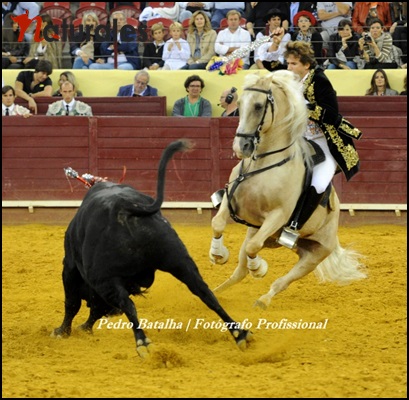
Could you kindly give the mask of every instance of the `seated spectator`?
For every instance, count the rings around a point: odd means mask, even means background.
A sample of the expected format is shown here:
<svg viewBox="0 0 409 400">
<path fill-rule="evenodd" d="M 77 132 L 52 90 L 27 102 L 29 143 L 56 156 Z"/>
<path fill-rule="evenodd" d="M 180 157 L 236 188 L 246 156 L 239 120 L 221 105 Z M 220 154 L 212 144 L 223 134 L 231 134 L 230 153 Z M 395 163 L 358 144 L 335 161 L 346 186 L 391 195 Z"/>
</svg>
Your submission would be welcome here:
<svg viewBox="0 0 409 400">
<path fill-rule="evenodd" d="M 226 89 L 228 90 L 223 91 L 220 97 L 220 102 L 218 105 L 225 109 L 221 116 L 224 117 L 228 117 L 239 116 L 239 110 L 237 102 L 238 98 L 237 90 L 234 86 L 230 89 Z"/>
<path fill-rule="evenodd" d="M 175 22 L 179 21 L 180 9 L 179 2 L 175 2 L 173 7 L 161 7 L 153 8 L 150 6 L 145 7 L 139 17 L 139 21 L 143 24 L 146 24 L 147 21 L 156 18 L 164 18 L 169 19 Z"/>
<path fill-rule="evenodd" d="M 169 31 L 171 38 L 165 43 L 163 51 L 163 57 L 164 63 L 163 70 L 176 70 L 181 68 L 186 65 L 187 61 L 190 56 L 190 49 L 189 45 L 187 41 L 181 37 L 183 32 L 183 28 L 182 24 L 178 22 L 174 22 L 169 26 Z"/>
<path fill-rule="evenodd" d="M 364 32 L 358 42 L 361 56 L 364 62 L 364 69 L 394 69 L 398 68 L 398 64 L 395 59 L 395 55 L 393 47 L 393 40 L 391 35 L 383 30 L 383 22 L 379 19 L 372 19 L 370 23 L 369 32 Z"/>
<path fill-rule="evenodd" d="M 265 19 L 267 14 L 272 7 L 272 2 L 251 2 L 248 11 L 246 15 L 246 27 L 251 36 L 252 40 L 256 39 L 257 33 L 264 32 L 265 24 Z M 289 20 L 290 10 L 289 3 L 283 2 L 276 2 L 273 7 L 281 12 L 281 19 L 282 27 L 287 31 L 289 27 Z M 303 2 L 298 4 L 304 4 Z"/>
<path fill-rule="evenodd" d="M 117 52 L 118 50 L 117 58 L 118 70 L 139 70 L 141 66 L 138 50 L 138 44 L 136 35 L 128 31 L 127 34 L 128 39 L 134 39 L 127 41 L 122 41 L 120 31 L 126 24 L 126 19 L 125 14 L 121 11 L 116 11 L 111 14 L 110 19 L 111 27 L 115 18 L 117 21 Z M 89 69 L 102 69 L 107 70 L 114 69 L 114 39 L 111 32 L 111 40 L 106 42 L 102 42 L 100 51 L 103 58 L 99 58 L 93 63 L 89 65 Z"/>
<path fill-rule="evenodd" d="M 301 11 L 295 15 L 293 23 L 295 27 L 297 27 L 292 35 L 292 41 L 303 41 L 311 43 L 311 45 L 314 51 L 314 56 L 318 64 L 322 65 L 324 61 L 322 52 L 323 44 L 322 36 L 316 31 L 314 27 L 317 23 L 316 19 L 313 14 L 307 11 Z"/>
<path fill-rule="evenodd" d="M 20 29 L 18 23 L 12 20 L 13 14 L 10 13 L 5 16 L 4 20 L 4 24 L 2 30 L 2 69 L 20 69 L 24 68 L 23 60 L 28 56 L 30 47 L 29 43 L 28 43 L 24 37 L 20 43 L 18 40 L 20 33 Z"/>
<path fill-rule="evenodd" d="M 144 47 L 143 58 L 143 68 L 150 70 L 157 70 L 162 68 L 164 64 L 163 55 L 163 51 L 165 43 L 164 39 L 165 33 L 164 27 L 162 23 L 157 23 L 151 26 L 151 34 L 153 38 L 153 42 L 146 43 Z"/>
<path fill-rule="evenodd" d="M 308 11 L 314 15 L 314 17 L 318 18 L 317 11 L 317 2 L 290 2 L 289 5 L 289 17 L 288 24 L 289 22 L 288 31 L 291 35 L 297 27 L 293 25 L 294 16 L 299 12 L 302 11 Z"/>
<path fill-rule="evenodd" d="M 202 69 L 206 69 L 206 65 L 215 54 L 214 48 L 217 34 L 211 27 L 210 19 L 204 11 L 196 11 L 190 19 L 187 37 L 187 41 L 190 47 L 190 57 L 185 65 L 180 69 L 187 69 L 191 70 Z"/>
<path fill-rule="evenodd" d="M 214 2 L 214 6 L 211 18 L 211 24 L 213 29 L 217 31 L 220 27 L 221 20 L 224 18 L 228 18 L 227 17 L 228 12 L 234 10 L 241 14 L 239 15 L 244 15 L 245 9 L 245 2 Z"/>
<path fill-rule="evenodd" d="M 236 50 L 251 45 L 251 37 L 248 31 L 240 27 L 241 13 L 235 10 L 230 10 L 227 14 L 227 21 L 228 27 L 217 34 L 215 45 L 215 51 L 218 56 L 228 56 Z M 242 57 L 244 70 L 249 69 L 250 63 L 249 52 L 244 56 Z"/>
<path fill-rule="evenodd" d="M 35 42 L 34 37 L 30 45 L 29 55 L 23 60 L 24 68 L 34 68 L 40 60 L 46 60 L 51 62 L 53 68 L 57 69 L 61 68 L 62 58 L 62 41 L 52 41 L 50 42 L 45 39 L 43 35 L 43 32 L 46 26 L 53 25 L 52 18 L 47 14 L 41 14 L 42 23 L 41 27 L 40 36 L 42 38 L 40 42 Z M 54 33 L 52 29 L 48 29 L 47 34 L 50 39 Z"/>
<path fill-rule="evenodd" d="M 3 25 L 5 20 L 5 15 L 11 13 L 16 16 L 28 13 L 28 18 L 32 20 L 39 15 L 40 9 L 41 8 L 40 3 L 36 2 L 2 2 L 2 9 Z M 33 30 L 36 24 L 31 24 L 25 32 L 24 36 L 26 41 L 29 43 L 33 40 Z"/>
<path fill-rule="evenodd" d="M 337 33 L 338 25 L 341 20 L 346 19 L 352 22 L 352 12 L 353 2 L 317 2 L 317 11 L 318 19 L 321 23 L 321 27 L 322 29 L 321 34 L 323 41 L 323 46 L 328 49 L 330 42 L 330 36 Z"/>
<path fill-rule="evenodd" d="M 374 73 L 371 79 L 371 87 L 367 90 L 365 95 L 374 96 L 387 96 L 398 95 L 398 92 L 390 87 L 389 81 L 386 72 L 382 69 L 377 69 Z"/>
<path fill-rule="evenodd" d="M 198 11 L 203 11 L 209 18 L 209 22 L 212 15 L 213 10 L 215 2 L 179 2 L 180 7 L 179 22 L 182 22 L 187 19 L 190 19 L 194 13 Z"/>
<path fill-rule="evenodd" d="M 75 100 L 75 88 L 71 82 L 67 81 L 62 83 L 61 88 L 61 94 L 63 99 L 50 104 L 47 111 L 46 115 L 51 116 L 92 116 L 92 110 L 90 106 L 83 102 Z"/>
<path fill-rule="evenodd" d="M 15 104 L 15 99 L 16 97 L 14 87 L 7 85 L 2 87 L 2 116 L 14 116 L 21 115 L 25 118 L 29 117 L 32 115 L 28 109 L 22 106 Z"/>
<path fill-rule="evenodd" d="M 329 65 L 328 63 L 327 69 L 344 69 L 349 70 L 354 69 L 358 69 L 357 63 L 354 61 L 355 57 L 359 57 L 359 48 L 358 43 L 359 37 L 352 29 L 352 22 L 347 19 L 342 19 L 338 25 L 338 32 L 330 36 L 328 55 Z"/>
<path fill-rule="evenodd" d="M 184 86 L 188 95 L 180 99 L 175 102 L 173 107 L 172 116 L 199 117 L 199 116 L 208 117 L 212 117 L 212 107 L 210 101 L 200 96 L 205 85 L 203 80 L 200 76 L 196 75 L 192 75 L 187 78 L 184 84 Z"/>
<path fill-rule="evenodd" d="M 149 81 L 150 77 L 148 72 L 144 70 L 140 70 L 142 71 L 137 72 L 134 78 L 134 83 L 132 84 L 120 87 L 117 96 L 126 97 L 151 96 L 158 96 L 158 90 L 155 88 L 149 85 Z"/>
<path fill-rule="evenodd" d="M 17 96 L 27 101 L 30 110 L 37 114 L 37 105 L 34 98 L 37 97 L 52 97 L 52 82 L 49 77 L 52 73 L 52 65 L 50 61 L 44 60 L 40 60 L 33 71 L 21 71 L 16 78 L 15 87 L 15 92 Z"/>
<path fill-rule="evenodd" d="M 392 23 L 391 18 L 389 2 L 379 2 L 375 3 L 367 2 L 355 2 L 352 17 L 353 28 L 356 33 L 361 33 L 367 30 L 370 24 L 370 19 L 376 18 L 382 21 L 382 26 L 387 30 L 391 27 Z"/>
<path fill-rule="evenodd" d="M 88 69 L 91 64 L 98 61 L 99 58 L 101 62 L 105 61 L 101 57 L 101 43 L 98 41 L 94 41 L 95 29 L 99 24 L 99 19 L 95 12 L 89 11 L 84 14 L 82 19 L 83 31 L 79 31 L 75 32 L 72 40 L 70 40 L 70 53 L 75 57 L 72 69 Z M 90 29 L 89 38 L 87 35 L 86 30 L 89 25 Z"/>
<path fill-rule="evenodd" d="M 270 36 L 272 35 L 269 42 L 263 44 L 254 50 L 254 60 L 255 62 L 251 69 L 266 69 L 270 71 L 273 71 L 281 69 L 286 69 L 286 63 L 283 55 L 286 49 L 286 45 L 291 39 L 291 35 L 284 30 L 281 26 L 283 15 L 279 9 L 270 9 L 266 15 L 265 20 L 268 24 L 266 35 Z M 256 37 L 256 41 L 264 36 L 262 32 L 259 32 Z"/>
<path fill-rule="evenodd" d="M 400 92 L 400 95 L 405 95 L 406 97 L 407 93 L 407 75 L 405 75 L 404 80 L 404 91 Z"/>
<path fill-rule="evenodd" d="M 70 71 L 65 71 L 60 74 L 59 82 L 58 80 L 59 88 L 59 89 L 54 92 L 52 96 L 55 97 L 57 96 L 60 97 L 62 96 L 61 91 L 61 84 L 67 81 L 71 82 L 74 87 L 76 90 L 75 96 L 81 96 L 83 95 L 81 91 L 77 89 L 79 86 L 76 79 L 75 75 Z"/>
</svg>

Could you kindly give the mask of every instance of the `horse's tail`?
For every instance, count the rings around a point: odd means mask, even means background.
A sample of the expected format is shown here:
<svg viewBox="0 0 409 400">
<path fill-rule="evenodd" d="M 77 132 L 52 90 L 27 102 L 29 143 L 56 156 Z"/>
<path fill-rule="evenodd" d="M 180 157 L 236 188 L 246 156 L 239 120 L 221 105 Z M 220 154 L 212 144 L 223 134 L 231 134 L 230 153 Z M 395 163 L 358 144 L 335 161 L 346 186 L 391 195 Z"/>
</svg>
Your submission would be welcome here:
<svg viewBox="0 0 409 400">
<path fill-rule="evenodd" d="M 337 237 L 337 244 L 332 253 L 317 266 L 314 272 L 320 282 L 337 282 L 341 284 L 345 284 L 352 281 L 366 278 L 365 267 L 360 261 L 363 256 L 357 252 L 351 249 L 346 249 L 342 248 Z"/>
</svg>

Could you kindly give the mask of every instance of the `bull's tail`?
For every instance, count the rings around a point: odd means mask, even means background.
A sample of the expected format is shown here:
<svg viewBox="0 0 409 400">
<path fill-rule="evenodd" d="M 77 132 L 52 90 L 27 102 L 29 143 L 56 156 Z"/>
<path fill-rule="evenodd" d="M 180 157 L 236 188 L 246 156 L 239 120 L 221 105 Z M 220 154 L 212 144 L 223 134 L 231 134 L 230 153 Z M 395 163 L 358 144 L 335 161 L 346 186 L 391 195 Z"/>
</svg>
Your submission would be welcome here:
<svg viewBox="0 0 409 400">
<path fill-rule="evenodd" d="M 165 149 L 162 154 L 159 165 L 158 172 L 157 189 L 157 193 L 156 200 L 152 204 L 146 205 L 137 205 L 138 213 L 149 214 L 157 213 L 160 209 L 164 199 L 164 192 L 166 169 L 168 163 L 173 156 L 177 152 L 185 152 L 189 150 L 193 147 L 193 143 L 189 140 L 186 139 L 182 139 L 177 141 L 170 143 Z"/>
</svg>

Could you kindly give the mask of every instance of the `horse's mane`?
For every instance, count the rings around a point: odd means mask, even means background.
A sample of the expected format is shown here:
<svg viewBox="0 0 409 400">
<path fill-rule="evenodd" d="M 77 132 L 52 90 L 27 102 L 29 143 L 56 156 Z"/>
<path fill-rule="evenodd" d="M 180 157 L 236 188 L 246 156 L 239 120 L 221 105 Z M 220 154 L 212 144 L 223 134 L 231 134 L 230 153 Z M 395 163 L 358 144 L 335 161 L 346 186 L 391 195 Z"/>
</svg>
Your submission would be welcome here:
<svg viewBox="0 0 409 400">
<path fill-rule="evenodd" d="M 294 142 L 304 154 L 310 154 L 307 150 L 307 144 L 303 137 L 307 127 L 308 113 L 303 93 L 303 84 L 293 72 L 286 70 L 280 70 L 268 74 L 261 77 L 256 74 L 249 74 L 245 77 L 243 89 L 255 87 L 265 90 L 271 90 L 274 100 L 274 121 L 272 127 L 276 133 L 279 130 L 284 130 L 289 132 L 291 137 L 291 142 Z M 311 161 L 307 159 L 308 165 Z"/>
</svg>

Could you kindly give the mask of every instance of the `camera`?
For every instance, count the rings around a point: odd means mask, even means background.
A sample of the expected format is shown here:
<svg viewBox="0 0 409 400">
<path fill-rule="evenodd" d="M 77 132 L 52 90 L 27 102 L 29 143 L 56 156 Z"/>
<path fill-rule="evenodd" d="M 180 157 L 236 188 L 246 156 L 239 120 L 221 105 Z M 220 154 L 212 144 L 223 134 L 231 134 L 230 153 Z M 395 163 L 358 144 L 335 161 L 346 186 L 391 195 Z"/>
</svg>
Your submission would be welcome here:
<svg viewBox="0 0 409 400">
<path fill-rule="evenodd" d="M 368 33 L 364 33 L 363 35 L 364 41 L 365 42 L 367 43 L 372 42 L 372 39 Z"/>
</svg>

